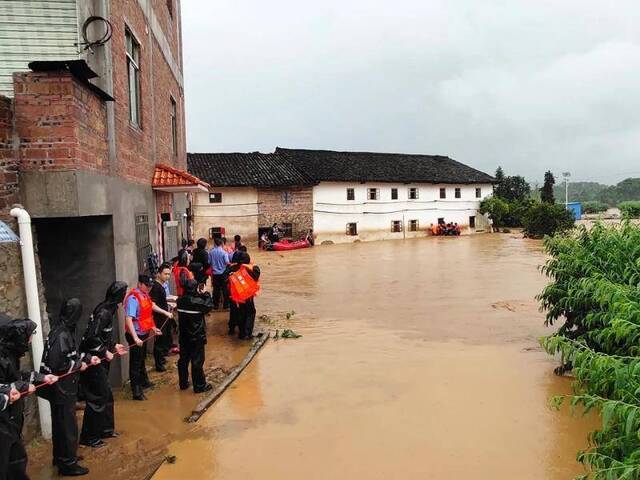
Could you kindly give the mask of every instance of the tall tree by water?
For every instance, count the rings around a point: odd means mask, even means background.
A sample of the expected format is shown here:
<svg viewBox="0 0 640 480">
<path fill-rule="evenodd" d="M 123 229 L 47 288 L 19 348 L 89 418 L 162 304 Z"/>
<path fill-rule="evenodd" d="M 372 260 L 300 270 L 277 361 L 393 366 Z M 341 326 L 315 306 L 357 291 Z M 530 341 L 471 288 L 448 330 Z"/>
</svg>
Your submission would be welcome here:
<svg viewBox="0 0 640 480">
<path fill-rule="evenodd" d="M 540 191 L 541 195 L 540 200 L 545 203 L 555 204 L 554 192 L 553 188 L 554 190 L 555 179 L 551 171 L 547 171 L 544 176 L 544 182 L 543 186 Z"/>
<path fill-rule="evenodd" d="M 501 167 L 498 167 L 495 174 L 496 184 L 494 188 L 494 195 L 510 202 L 519 201 L 523 201 L 529 197 L 531 192 L 530 186 L 522 176 L 505 176 Z"/>
</svg>

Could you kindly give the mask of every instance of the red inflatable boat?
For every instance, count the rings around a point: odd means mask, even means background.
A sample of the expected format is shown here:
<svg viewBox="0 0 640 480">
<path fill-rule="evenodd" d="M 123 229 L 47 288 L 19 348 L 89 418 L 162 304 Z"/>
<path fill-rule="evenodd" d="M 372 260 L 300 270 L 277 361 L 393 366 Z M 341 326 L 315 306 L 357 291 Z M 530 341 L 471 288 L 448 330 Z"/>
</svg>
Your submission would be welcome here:
<svg viewBox="0 0 640 480">
<path fill-rule="evenodd" d="M 306 240 L 290 241 L 285 239 L 271 244 L 269 249 L 275 251 L 282 251 L 300 249 L 304 248 L 308 248 L 312 245 Z"/>
</svg>

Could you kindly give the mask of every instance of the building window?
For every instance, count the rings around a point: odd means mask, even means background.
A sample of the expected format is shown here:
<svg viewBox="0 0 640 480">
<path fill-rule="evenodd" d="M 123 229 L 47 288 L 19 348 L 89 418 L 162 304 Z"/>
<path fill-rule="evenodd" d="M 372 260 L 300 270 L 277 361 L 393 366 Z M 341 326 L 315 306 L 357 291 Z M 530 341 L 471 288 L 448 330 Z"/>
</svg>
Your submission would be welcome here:
<svg viewBox="0 0 640 480">
<path fill-rule="evenodd" d="M 438 225 L 443 225 L 445 224 L 445 220 L 444 217 L 440 217 L 442 218 L 438 218 L 437 223 L 438 221 Z"/>
<path fill-rule="evenodd" d="M 418 188 L 412 187 L 413 188 L 409 188 L 409 190 L 408 195 L 410 200 L 417 200 L 419 197 L 419 192 Z"/>
<path fill-rule="evenodd" d="M 282 192 L 282 203 L 286 205 L 289 205 L 293 203 L 293 200 L 291 192 L 287 191 L 283 191 L 285 192 Z"/>
<path fill-rule="evenodd" d="M 481 188 L 476 188 L 475 190 L 475 194 L 476 198 L 481 198 L 482 196 L 482 192 Z"/>
<path fill-rule="evenodd" d="M 126 50 L 128 85 L 129 109 L 129 119 L 131 123 L 137 126 L 141 127 L 140 74 L 140 45 L 129 30 L 125 28 Z"/>
<path fill-rule="evenodd" d="M 446 188 L 440 188 L 439 193 L 440 199 L 445 199 L 446 197 Z"/>
<path fill-rule="evenodd" d="M 417 232 L 418 230 L 418 220 L 410 220 L 409 223 L 409 231 L 413 232 Z"/>
<path fill-rule="evenodd" d="M 455 198 L 460 199 L 461 197 L 461 188 L 455 188 Z"/>
<path fill-rule="evenodd" d="M 293 224 L 291 223 L 282 223 L 280 229 L 284 238 L 292 238 L 293 236 Z"/>
<path fill-rule="evenodd" d="M 398 189 L 396 188 L 392 188 L 391 191 L 391 199 L 393 200 L 397 200 L 398 198 Z"/>
<path fill-rule="evenodd" d="M 209 193 L 209 203 L 222 203 L 222 193 L 220 192 L 216 192 L 212 193 Z"/>
<path fill-rule="evenodd" d="M 166 4 L 168 12 L 170 17 L 173 18 L 173 0 L 166 0 Z"/>
<path fill-rule="evenodd" d="M 402 232 L 402 221 L 398 220 L 396 220 L 391 222 L 391 232 L 394 233 Z"/>
<path fill-rule="evenodd" d="M 172 148 L 173 156 L 177 158 L 178 152 L 178 136 L 177 113 L 177 104 L 174 98 L 170 96 L 171 108 L 170 112 L 171 118 L 171 126 L 172 144 Z"/>
<path fill-rule="evenodd" d="M 224 234 L 224 230 L 225 231 L 223 227 L 211 227 L 209 230 L 209 236 L 211 239 L 222 238 Z"/>
<path fill-rule="evenodd" d="M 147 261 L 152 251 L 149 234 L 149 222 L 147 213 L 135 214 L 135 231 L 138 271 L 140 273 L 147 271 Z"/>
<path fill-rule="evenodd" d="M 347 188 L 347 199 L 348 201 L 352 201 L 355 200 L 355 192 L 353 188 Z"/>
<path fill-rule="evenodd" d="M 356 236 L 358 235 L 357 230 L 357 223 L 347 223 L 346 226 L 346 235 L 351 236 Z"/>
<path fill-rule="evenodd" d="M 368 200 L 378 200 L 378 189 L 376 188 L 368 188 Z"/>
</svg>

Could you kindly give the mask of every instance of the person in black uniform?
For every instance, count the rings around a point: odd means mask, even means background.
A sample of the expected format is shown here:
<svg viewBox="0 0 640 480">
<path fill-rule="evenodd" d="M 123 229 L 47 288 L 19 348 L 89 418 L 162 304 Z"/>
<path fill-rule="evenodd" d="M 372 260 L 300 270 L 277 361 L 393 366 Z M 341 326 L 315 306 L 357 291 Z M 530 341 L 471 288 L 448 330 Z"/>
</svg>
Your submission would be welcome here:
<svg viewBox="0 0 640 480">
<path fill-rule="evenodd" d="M 77 456 L 78 436 L 78 429 L 76 420 L 75 407 L 77 401 L 79 372 L 87 369 L 90 364 L 96 369 L 101 360 L 97 357 L 79 352 L 76 346 L 75 331 L 77 323 L 82 313 L 82 304 L 78 299 L 74 298 L 63 303 L 59 317 L 52 322 L 50 331 L 44 349 L 41 366 L 41 374 L 66 375 L 55 384 L 43 388 L 38 391 L 39 396 L 48 400 L 51 406 L 53 457 L 53 464 L 57 466 L 60 475 L 69 476 L 76 476 L 85 475 L 89 472 L 88 468 L 79 465 Z"/>
<path fill-rule="evenodd" d="M 162 335 L 155 338 L 153 351 L 156 371 L 161 372 L 166 371 L 166 359 L 173 343 L 173 319 L 168 319 L 165 315 L 155 312 L 153 315 L 156 327 L 162 331 Z M 168 263 L 163 263 L 159 268 L 149 294 L 153 302 L 163 310 L 169 311 L 169 307 L 167 299 L 168 293 L 168 282 L 171 276 L 172 266 Z"/>
<path fill-rule="evenodd" d="M 255 321 L 256 312 L 254 298 L 250 298 L 243 303 L 237 304 L 231 299 L 229 327 L 229 335 L 233 335 L 236 325 L 239 331 L 238 336 L 239 340 L 253 338 L 253 332 Z M 244 247 L 244 251 L 236 252 L 234 259 L 235 263 L 228 265 L 224 277 L 228 279 L 231 274 L 241 268 L 243 264 L 248 265 L 251 261 L 249 255 Z M 254 280 L 258 281 L 260 274 L 260 269 L 257 265 L 252 268 L 247 270 Z"/>
<path fill-rule="evenodd" d="M 20 399 L 21 396 L 19 391 L 15 387 L 10 384 L 0 384 L 0 412 L 5 411 L 9 405 Z"/>
<path fill-rule="evenodd" d="M 179 333 L 180 355 L 178 362 L 179 384 L 181 391 L 189 388 L 188 374 L 190 363 L 194 393 L 201 393 L 212 389 L 211 384 L 207 383 L 203 368 L 205 357 L 205 345 L 207 341 L 205 315 L 213 309 L 213 302 L 210 293 L 199 290 L 197 280 L 186 280 L 184 295 L 177 300 L 177 308 L 179 320 Z"/>
<path fill-rule="evenodd" d="M 29 480 L 26 472 L 27 462 L 27 456 L 22 439 L 22 430 L 24 419 L 24 401 L 22 395 L 35 392 L 35 386 L 43 383 L 52 384 L 57 381 L 57 377 L 53 375 L 45 375 L 35 372 L 21 372 L 19 368 L 20 358 L 28 351 L 31 338 L 37 326 L 34 322 L 28 319 L 13 319 L 0 313 L 0 383 L 12 385 L 20 392 L 21 397 L 9 405 L 4 411 L 0 412 L 0 478 L 11 480 Z"/>
<path fill-rule="evenodd" d="M 196 244 L 198 247 L 193 250 L 192 255 L 192 264 L 200 264 L 202 268 L 198 273 L 194 272 L 195 279 L 200 284 L 206 284 L 207 279 L 210 274 L 209 253 L 206 248 L 207 244 L 207 240 L 204 238 L 199 238 Z"/>
<path fill-rule="evenodd" d="M 80 375 L 80 386 L 86 402 L 80 439 L 81 444 L 93 447 L 99 447 L 104 445 L 103 439 L 119 436 L 115 430 L 113 395 L 109 381 L 110 361 L 115 353 L 122 356 L 128 352 L 122 344 L 115 344 L 113 331 L 114 327 L 113 320 L 119 306 L 124 300 L 127 290 L 127 283 L 120 281 L 115 281 L 108 288 L 105 296 L 105 300 L 96 306 L 90 319 L 80 345 L 81 350 L 105 360 L 99 366 L 88 369 Z"/>
</svg>

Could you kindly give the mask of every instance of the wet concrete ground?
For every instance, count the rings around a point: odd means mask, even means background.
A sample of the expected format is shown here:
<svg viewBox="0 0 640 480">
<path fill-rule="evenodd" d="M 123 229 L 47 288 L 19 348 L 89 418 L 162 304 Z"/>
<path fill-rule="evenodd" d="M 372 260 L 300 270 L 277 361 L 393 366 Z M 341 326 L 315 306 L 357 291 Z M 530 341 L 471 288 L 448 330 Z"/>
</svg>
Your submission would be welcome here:
<svg viewBox="0 0 640 480">
<path fill-rule="evenodd" d="M 254 258 L 263 270 L 263 295 L 256 301 L 259 314 L 268 314 L 279 328 L 287 326 L 304 335 L 301 339 L 270 341 L 232 387 L 196 425 L 178 429 L 164 450 L 178 457 L 174 464 L 163 464 L 153 479 L 328 479 L 418 479 L 565 480 L 582 471 L 574 458 L 595 422 L 552 411 L 547 404 L 551 395 L 569 392 L 569 380 L 553 376 L 555 363 L 538 348 L 537 337 L 548 333 L 533 298 L 546 282 L 536 269 L 545 260 L 539 243 L 510 235 L 496 234 L 456 238 L 440 238 L 319 247 L 309 250 L 261 253 Z M 296 311 L 288 321 L 285 312 Z"/>
</svg>

